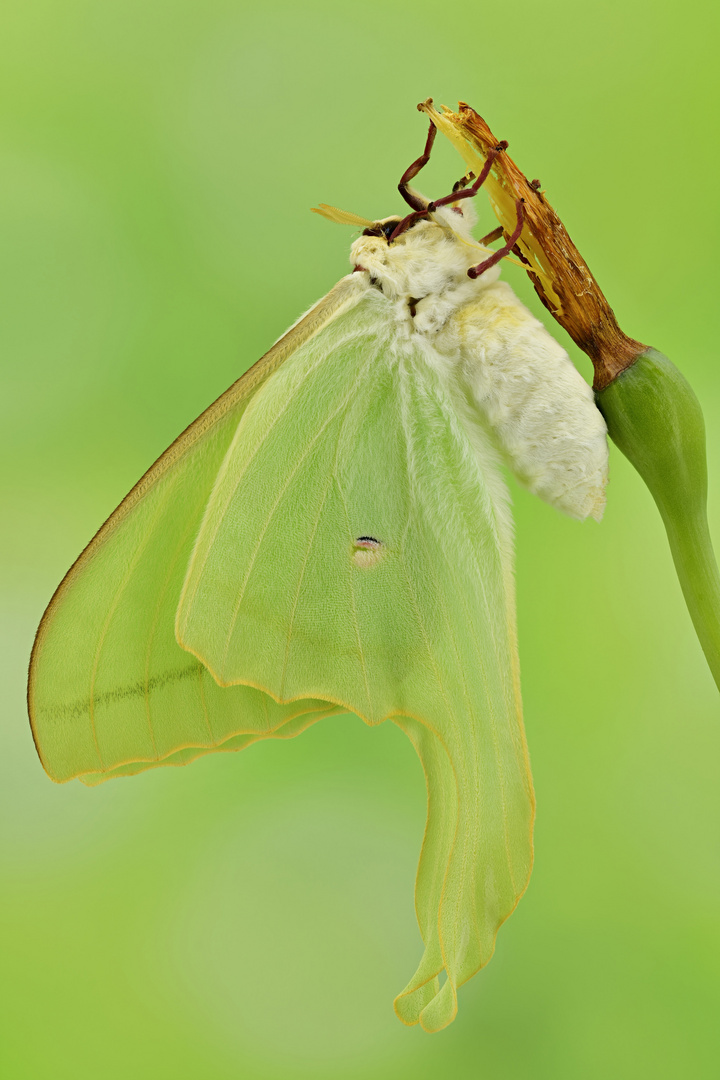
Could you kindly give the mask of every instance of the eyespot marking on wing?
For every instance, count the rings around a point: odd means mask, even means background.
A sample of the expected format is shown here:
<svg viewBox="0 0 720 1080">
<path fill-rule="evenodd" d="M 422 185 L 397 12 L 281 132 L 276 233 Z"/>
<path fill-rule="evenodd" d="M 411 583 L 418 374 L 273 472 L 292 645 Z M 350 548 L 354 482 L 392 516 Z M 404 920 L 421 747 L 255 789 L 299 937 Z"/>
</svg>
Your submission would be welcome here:
<svg viewBox="0 0 720 1080">
<path fill-rule="evenodd" d="M 355 565 L 361 568 L 367 568 L 377 564 L 383 558 L 384 552 L 384 544 L 379 540 L 371 536 L 364 535 L 354 539 L 353 548 L 352 559 Z"/>
</svg>

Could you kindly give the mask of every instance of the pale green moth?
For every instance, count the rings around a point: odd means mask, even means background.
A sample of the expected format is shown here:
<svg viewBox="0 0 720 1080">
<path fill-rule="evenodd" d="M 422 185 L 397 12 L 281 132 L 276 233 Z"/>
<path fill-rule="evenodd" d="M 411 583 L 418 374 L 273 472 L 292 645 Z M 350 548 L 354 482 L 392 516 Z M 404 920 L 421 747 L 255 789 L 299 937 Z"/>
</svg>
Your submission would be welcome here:
<svg viewBox="0 0 720 1080">
<path fill-rule="evenodd" d="M 353 269 L 172 444 L 106 522 L 61 583 L 40 624 L 31 662 L 29 704 L 35 741 L 45 770 L 58 783 L 77 777 L 90 785 L 164 764 L 183 764 L 209 752 L 241 749 L 258 739 L 294 737 L 322 717 L 352 711 L 372 726 L 390 718 L 411 738 L 427 777 L 428 819 L 416 882 L 416 907 L 425 949 L 417 970 L 394 1003 L 400 1020 L 435 1032 L 451 1022 L 457 1012 L 457 989 L 491 958 L 497 932 L 525 890 L 531 869 L 534 798 L 521 715 L 513 573 L 513 532 L 502 462 L 543 499 L 578 519 L 602 514 L 607 470 L 606 429 L 589 388 L 560 346 L 499 278 L 499 255 L 472 238 L 473 213 L 463 191 L 431 204 L 407 185 L 430 153 L 426 152 L 404 175 L 400 189 L 416 213 L 372 222 L 328 207 L 321 212 L 335 220 L 366 227 L 350 248 Z"/>
</svg>

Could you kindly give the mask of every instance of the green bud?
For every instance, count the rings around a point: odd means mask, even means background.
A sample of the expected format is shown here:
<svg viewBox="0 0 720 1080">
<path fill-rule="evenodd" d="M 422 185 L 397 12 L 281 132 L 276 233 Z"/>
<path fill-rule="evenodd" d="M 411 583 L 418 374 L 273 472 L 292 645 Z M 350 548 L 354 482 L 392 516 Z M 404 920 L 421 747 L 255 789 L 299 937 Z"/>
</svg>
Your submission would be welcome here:
<svg viewBox="0 0 720 1080">
<path fill-rule="evenodd" d="M 606 421 L 610 437 L 635 467 L 647 485 L 662 515 L 679 579 L 697 634 L 716 683 L 720 689 L 720 578 L 707 523 L 707 474 L 704 421 L 699 401 L 684 376 L 667 357 L 653 349 L 648 349 L 596 395 L 596 402 Z"/>
</svg>

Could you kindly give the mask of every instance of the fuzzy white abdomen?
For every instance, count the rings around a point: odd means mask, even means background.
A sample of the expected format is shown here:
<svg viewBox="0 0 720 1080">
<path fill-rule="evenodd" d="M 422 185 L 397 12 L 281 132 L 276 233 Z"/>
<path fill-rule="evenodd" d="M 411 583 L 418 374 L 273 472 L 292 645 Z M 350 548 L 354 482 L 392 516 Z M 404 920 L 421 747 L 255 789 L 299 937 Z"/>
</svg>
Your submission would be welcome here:
<svg viewBox="0 0 720 1080">
<path fill-rule="evenodd" d="M 566 352 L 505 284 L 499 281 L 479 290 L 473 300 L 456 310 L 445 334 L 450 335 L 459 366 L 458 377 L 486 424 L 490 428 L 511 469 L 525 486 L 548 502 L 575 518 L 601 518 L 605 504 L 608 462 L 606 425 L 594 402 L 592 390 L 572 364 Z"/>
</svg>

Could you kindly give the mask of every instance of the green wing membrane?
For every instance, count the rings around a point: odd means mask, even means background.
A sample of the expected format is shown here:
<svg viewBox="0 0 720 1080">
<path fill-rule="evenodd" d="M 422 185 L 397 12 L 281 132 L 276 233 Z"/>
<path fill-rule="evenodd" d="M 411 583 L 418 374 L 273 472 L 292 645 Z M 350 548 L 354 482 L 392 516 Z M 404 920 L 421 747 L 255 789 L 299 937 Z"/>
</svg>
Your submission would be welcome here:
<svg viewBox="0 0 720 1080">
<path fill-rule="evenodd" d="M 471 439 L 445 377 L 417 347 L 399 339 L 386 299 L 352 276 L 344 280 L 173 444 L 116 511 L 63 580 L 40 625 L 31 663 L 29 700 L 34 736 L 45 769 L 58 782 L 79 776 L 86 784 L 164 764 L 182 764 L 212 750 L 237 750 L 262 737 L 293 737 L 320 717 L 349 710 L 373 725 L 391 717 L 410 737 L 424 767 L 428 790 L 428 819 L 416 884 L 416 907 L 425 950 L 418 969 L 394 1004 L 401 1020 L 435 1032 L 453 1020 L 457 1007 L 456 990 L 492 956 L 496 933 L 526 887 L 532 860 L 533 796 L 521 717 L 515 633 L 511 530 L 493 460 Z"/>
<path fill-rule="evenodd" d="M 274 701 L 323 700 L 355 713 L 372 725 L 391 716 L 413 741 L 427 775 L 429 815 L 416 889 L 418 916 L 426 947 L 420 967 L 395 1004 L 400 1019 L 436 1031 L 451 1021 L 456 1011 L 456 988 L 491 958 L 498 927 L 512 911 L 530 876 L 534 804 L 520 711 L 515 634 L 510 531 L 494 474 L 489 479 L 440 375 L 418 350 L 396 344 L 383 298 L 370 295 L 351 311 L 338 316 L 324 335 L 308 342 L 250 403 L 221 467 L 192 555 L 177 615 L 177 638 L 228 689 L 243 684 L 263 688 Z"/>
<path fill-rule="evenodd" d="M 31 661 L 28 698 L 33 734 L 43 766 L 54 781 L 78 777 L 88 784 L 162 764 L 182 764 L 214 749 L 237 749 L 268 734 L 291 735 L 333 708 L 324 701 L 298 701 L 280 705 L 250 686 L 221 691 L 205 667 L 177 645 L 174 633 L 175 612 L 193 544 L 220 465 L 249 401 L 271 373 L 356 297 L 356 283 L 347 277 L 194 423 L 155 464 L 112 515 L 63 580 L 40 623 Z"/>
</svg>

